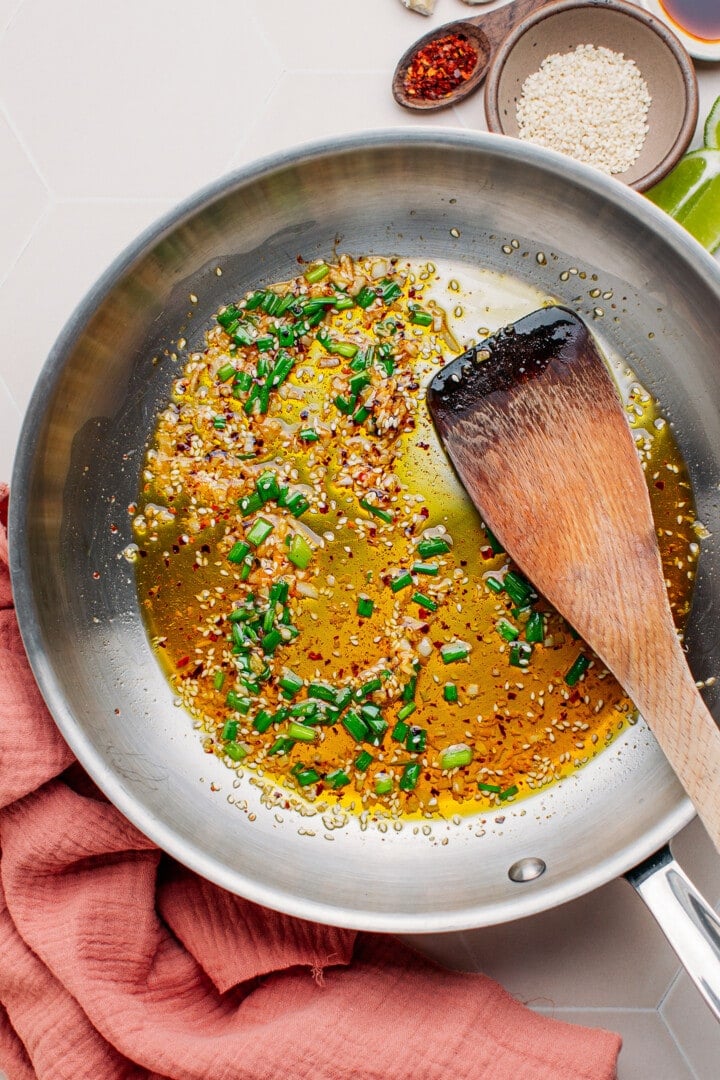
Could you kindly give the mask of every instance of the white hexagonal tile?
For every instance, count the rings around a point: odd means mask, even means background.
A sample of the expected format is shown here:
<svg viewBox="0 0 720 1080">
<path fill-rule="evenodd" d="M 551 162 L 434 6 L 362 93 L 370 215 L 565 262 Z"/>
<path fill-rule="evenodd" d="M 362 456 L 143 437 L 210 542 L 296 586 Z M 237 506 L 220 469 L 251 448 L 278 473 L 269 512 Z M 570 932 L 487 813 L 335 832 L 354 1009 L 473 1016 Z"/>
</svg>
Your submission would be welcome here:
<svg viewBox="0 0 720 1080">
<path fill-rule="evenodd" d="M 286 72 L 257 116 L 249 138 L 241 141 L 233 154 L 232 165 L 239 165 L 259 155 L 279 151 L 303 142 L 347 132 L 368 130 L 370 116 L 374 127 L 432 125 L 437 122 L 433 114 L 409 112 L 398 106 L 376 74 L 349 71 L 341 80 L 334 74 Z M 296 105 L 298 100 L 303 102 L 303 123 L 298 125 Z M 453 111 L 446 116 L 447 126 L 460 126 Z"/>
<path fill-rule="evenodd" d="M 251 49 L 244 47 L 244 10 L 231 0 L 206 0 L 201 4 L 179 4 L 172 0 L 130 0 L 105 6 L 101 14 L 93 0 L 26 0 L 0 41 L 0 95 L 21 135 L 30 147 L 52 191 L 61 196 L 181 197 L 223 172 L 231 150 L 258 104 L 281 71 L 275 54 L 256 38 Z"/>
<path fill-rule="evenodd" d="M 461 17 L 468 10 L 456 4 L 451 7 L 440 2 L 432 18 L 425 18 L 409 11 L 397 0 L 365 0 L 352 11 L 342 10 L 337 0 L 314 0 L 309 4 L 295 4 L 282 0 L 264 0 L 256 9 L 267 36 L 277 49 L 286 68 L 298 71 L 334 71 L 339 85 L 347 71 L 393 71 L 397 61 L 414 40 L 442 21 Z M 328 34 L 327 27 L 333 27 L 333 34 Z"/>
<path fill-rule="evenodd" d="M 607 1009 L 599 1010 L 538 1008 L 537 1011 L 568 1023 L 614 1031 L 622 1036 L 623 1044 L 618 1061 L 618 1080 L 712 1080 L 695 1074 L 655 1010 Z"/>
<path fill-rule="evenodd" d="M 716 1080 L 720 1074 L 720 1025 L 712 1014 L 687 974 L 683 971 L 671 988 L 660 1009 L 661 1014 L 676 1042 L 694 1070 L 695 1080 Z"/>
<path fill-rule="evenodd" d="M 619 880 L 561 907 L 525 919 L 485 929 L 446 935 L 416 936 L 404 939 L 413 947 L 448 966 L 465 970 L 481 971 L 497 980 L 523 1002 L 559 1006 L 655 1008 L 680 965 L 648 910 L 627 883 Z"/>
<path fill-rule="evenodd" d="M 0 161 L 2 165 L 0 172 L 0 197 L 3 207 L 3 222 L 0 231 L 0 281 L 4 278 L 29 237 L 31 231 L 49 200 L 47 191 L 4 116 L 0 112 Z"/>
<path fill-rule="evenodd" d="M 116 255 L 144 228 L 167 208 L 167 203 L 123 202 L 61 203 L 52 208 L 35 233 L 0 291 L 0 321 L 4 327 L 4 353 L 12 358 L 12 363 L 3 366 L 2 372 L 16 405 L 24 410 L 40 370 L 55 339 L 75 306 Z"/>
</svg>

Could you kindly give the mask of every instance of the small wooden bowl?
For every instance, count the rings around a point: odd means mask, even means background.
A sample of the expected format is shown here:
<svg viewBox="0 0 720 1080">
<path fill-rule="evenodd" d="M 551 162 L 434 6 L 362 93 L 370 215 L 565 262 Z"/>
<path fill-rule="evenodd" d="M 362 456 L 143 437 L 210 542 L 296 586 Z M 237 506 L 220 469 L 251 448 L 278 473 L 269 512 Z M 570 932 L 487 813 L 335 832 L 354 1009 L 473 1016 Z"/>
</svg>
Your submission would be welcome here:
<svg viewBox="0 0 720 1080">
<path fill-rule="evenodd" d="M 678 162 L 694 134 L 698 112 L 698 89 L 693 64 L 684 47 L 664 23 L 634 5 L 615 0 L 560 0 L 530 15 L 509 35 L 498 51 L 487 76 L 485 107 L 488 126 L 491 131 L 517 138 L 519 129 L 516 117 L 516 108 L 526 77 L 538 70 L 544 58 L 555 53 L 567 53 L 582 44 L 606 47 L 634 61 L 647 84 L 652 100 L 648 114 L 648 133 L 640 155 L 631 167 L 615 177 L 639 191 L 645 191 L 659 181 Z"/>
</svg>

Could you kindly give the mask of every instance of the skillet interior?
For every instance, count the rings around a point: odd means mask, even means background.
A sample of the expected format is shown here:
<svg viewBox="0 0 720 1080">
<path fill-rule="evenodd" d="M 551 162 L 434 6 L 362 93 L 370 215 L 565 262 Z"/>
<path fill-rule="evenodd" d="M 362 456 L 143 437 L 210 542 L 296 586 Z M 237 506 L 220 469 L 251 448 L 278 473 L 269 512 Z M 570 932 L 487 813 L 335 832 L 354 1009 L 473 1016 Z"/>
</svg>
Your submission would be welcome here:
<svg viewBox="0 0 720 1080">
<path fill-rule="evenodd" d="M 18 615 L 36 676 L 64 736 L 99 785 L 119 808 L 160 846 L 210 879 L 268 906 L 331 923 L 399 932 L 456 930 L 516 918 L 572 898 L 608 880 L 650 853 L 689 820 L 693 811 L 642 723 L 578 774 L 543 794 L 458 827 L 442 822 L 430 832 L 359 830 L 356 822 L 328 833 L 322 822 L 258 809 L 256 788 L 232 789 L 232 776 L 218 760 L 204 755 L 188 720 L 179 711 L 145 638 L 130 567 L 119 554 L 132 538 L 127 508 L 136 496 L 145 443 L 180 362 L 165 353 L 182 333 L 192 349 L 218 306 L 254 286 L 293 276 L 299 254 L 308 259 L 343 251 L 444 259 L 507 271 L 570 304 L 582 294 L 581 314 L 601 304 L 606 315 L 593 324 L 603 341 L 630 361 L 645 386 L 661 400 L 691 471 L 700 518 L 712 534 L 704 543 L 687 642 L 695 676 L 703 679 L 718 672 L 717 634 L 720 449 L 720 396 L 715 355 L 720 333 L 720 270 L 698 246 L 647 202 L 620 184 L 539 148 L 487 135 L 404 130 L 353 137 L 277 157 L 218 182 L 145 234 L 115 263 L 71 319 L 47 362 L 29 408 L 16 461 L 11 509 L 11 560 Z M 508 881 L 507 868 L 521 856 L 541 856 L 549 869 L 538 881 L 521 885 Z M 607 303 L 587 296 L 594 285 L 615 295 Z M 561 281 L 560 272 L 573 266 L 589 275 Z M 711 709 L 719 703 L 716 686 L 706 696 Z M 254 821 L 236 803 L 246 799 Z"/>
</svg>

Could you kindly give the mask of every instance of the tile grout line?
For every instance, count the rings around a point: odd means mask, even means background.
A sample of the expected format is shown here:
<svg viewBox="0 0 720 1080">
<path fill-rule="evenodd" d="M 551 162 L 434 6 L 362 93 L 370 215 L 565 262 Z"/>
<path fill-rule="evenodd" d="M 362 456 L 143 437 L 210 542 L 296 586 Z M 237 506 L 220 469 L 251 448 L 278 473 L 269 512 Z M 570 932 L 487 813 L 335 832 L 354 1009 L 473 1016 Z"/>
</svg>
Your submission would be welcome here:
<svg viewBox="0 0 720 1080">
<path fill-rule="evenodd" d="M 657 1014 L 660 1021 L 675 1046 L 676 1046 L 678 1053 L 687 1066 L 688 1070 L 692 1076 L 694 1080 L 704 1080 L 698 1074 L 692 1063 L 688 1058 L 683 1047 L 678 1041 L 673 1031 L 669 1026 L 658 1006 Z M 673 984 L 680 975 L 680 971 L 673 981 Z"/>
<path fill-rule="evenodd" d="M 44 187 L 48 197 L 52 200 L 54 195 L 53 189 L 51 187 L 32 152 L 14 122 L 7 106 L 0 97 L 0 114 L 2 115 L 15 139 L 28 160 L 42 186 Z"/>
<path fill-rule="evenodd" d="M 30 230 L 24 243 L 13 260 L 12 260 L 5 273 L 0 275 L 0 289 L 5 285 L 24 254 L 40 229 L 40 227 L 50 215 L 55 205 L 51 199 L 43 209 Z"/>
<path fill-rule="evenodd" d="M 25 2 L 25 0 L 18 0 L 18 1 L 15 7 L 11 12 L 6 22 L 0 29 L 0 36 L 2 36 L 11 26 Z"/>
</svg>

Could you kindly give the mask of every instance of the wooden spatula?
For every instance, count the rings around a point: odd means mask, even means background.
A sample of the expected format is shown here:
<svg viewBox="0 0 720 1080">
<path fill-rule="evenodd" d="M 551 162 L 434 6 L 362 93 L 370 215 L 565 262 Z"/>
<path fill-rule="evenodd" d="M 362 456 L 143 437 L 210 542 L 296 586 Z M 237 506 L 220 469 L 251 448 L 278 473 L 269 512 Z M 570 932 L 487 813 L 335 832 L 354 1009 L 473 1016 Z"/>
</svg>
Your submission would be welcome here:
<svg viewBox="0 0 720 1080">
<path fill-rule="evenodd" d="M 571 310 L 551 306 L 528 315 L 446 366 L 431 382 L 427 397 L 430 413 L 451 460 L 482 517 L 537 589 L 556 607 L 612 671 L 647 722 L 720 851 L 720 731 L 701 698 L 677 637 L 667 596 L 647 489 L 625 412 L 614 383 L 586 325 Z"/>
</svg>

